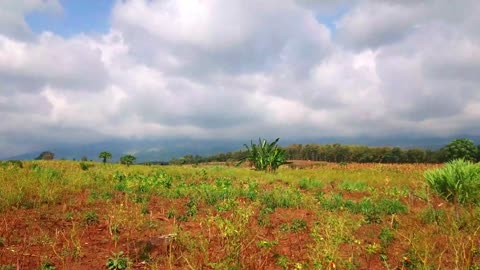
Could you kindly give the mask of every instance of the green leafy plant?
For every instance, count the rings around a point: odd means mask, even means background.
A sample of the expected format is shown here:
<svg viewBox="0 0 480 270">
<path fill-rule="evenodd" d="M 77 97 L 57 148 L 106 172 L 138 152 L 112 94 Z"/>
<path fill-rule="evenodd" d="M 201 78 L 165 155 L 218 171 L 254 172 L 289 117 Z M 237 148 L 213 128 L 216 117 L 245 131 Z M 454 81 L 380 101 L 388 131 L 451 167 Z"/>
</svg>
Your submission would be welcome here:
<svg viewBox="0 0 480 270">
<path fill-rule="evenodd" d="M 117 253 L 112 253 L 112 256 L 107 259 L 107 261 L 106 266 L 108 270 L 119 270 L 126 269 L 128 268 L 130 264 L 130 260 L 124 255 L 123 251 L 121 251 Z"/>
<path fill-rule="evenodd" d="M 2 265 L 0 266 L 0 270 L 15 270 L 16 268 L 14 264 L 9 264 L 7 265 Z"/>
<path fill-rule="evenodd" d="M 100 152 L 98 157 L 101 159 L 104 164 L 106 164 L 107 161 L 112 158 L 112 154 L 111 153 L 106 151 L 101 151 L 103 152 Z"/>
<path fill-rule="evenodd" d="M 85 171 L 87 171 L 89 168 L 94 166 L 93 164 L 89 164 L 82 161 L 82 162 L 79 163 L 81 169 Z"/>
<path fill-rule="evenodd" d="M 387 248 L 393 241 L 395 239 L 393 230 L 392 229 L 388 227 L 385 227 L 381 229 L 381 230 L 378 237 L 380 241 L 383 248 Z"/>
<path fill-rule="evenodd" d="M 252 140 L 249 146 L 244 144 L 247 150 L 247 156 L 240 160 L 239 164 L 248 161 L 252 163 L 256 170 L 260 170 L 268 172 L 273 172 L 277 170 L 280 166 L 286 163 L 285 150 L 280 148 L 278 145 L 279 138 L 270 143 L 267 142 L 267 140 L 259 138 L 259 144 L 254 144 Z"/>
<path fill-rule="evenodd" d="M 84 220 L 87 225 L 90 225 L 95 224 L 99 222 L 99 219 L 97 213 L 93 211 L 90 211 L 86 213 L 84 217 Z"/>
<path fill-rule="evenodd" d="M 57 268 L 48 260 L 44 260 L 46 261 L 43 261 L 41 265 L 38 269 L 39 270 L 54 270 Z"/>
</svg>

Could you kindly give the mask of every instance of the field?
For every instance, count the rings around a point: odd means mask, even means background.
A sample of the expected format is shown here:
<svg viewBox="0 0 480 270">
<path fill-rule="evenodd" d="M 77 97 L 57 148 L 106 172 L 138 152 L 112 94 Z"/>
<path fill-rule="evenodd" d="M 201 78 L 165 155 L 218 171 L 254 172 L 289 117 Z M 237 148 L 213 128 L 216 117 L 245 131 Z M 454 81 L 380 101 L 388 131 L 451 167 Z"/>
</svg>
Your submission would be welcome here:
<svg viewBox="0 0 480 270">
<path fill-rule="evenodd" d="M 122 269 L 127 266 L 131 269 L 471 269 L 480 269 L 480 207 L 461 207 L 457 216 L 453 205 L 438 197 L 427 188 L 423 175 L 424 171 L 440 165 L 404 165 L 305 163 L 283 168 L 272 174 L 252 170 L 246 167 L 232 167 L 224 165 L 176 166 L 129 166 L 115 164 L 85 163 L 70 161 L 32 161 L 23 163 L 23 168 L 12 165 L 0 167 L 0 269 L 108 269 Z"/>
</svg>

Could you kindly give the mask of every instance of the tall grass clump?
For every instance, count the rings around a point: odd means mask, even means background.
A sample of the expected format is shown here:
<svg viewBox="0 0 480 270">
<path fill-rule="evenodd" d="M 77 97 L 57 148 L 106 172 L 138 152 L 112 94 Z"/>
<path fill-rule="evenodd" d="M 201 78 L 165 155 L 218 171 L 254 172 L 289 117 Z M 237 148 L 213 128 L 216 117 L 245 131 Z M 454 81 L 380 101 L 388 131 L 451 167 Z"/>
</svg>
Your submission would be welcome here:
<svg viewBox="0 0 480 270">
<path fill-rule="evenodd" d="M 461 204 L 463 205 L 471 203 L 477 203 L 480 198 L 480 165 L 462 159 L 458 159 L 447 163 L 442 168 L 425 171 L 425 177 L 430 188 L 431 188 L 448 201 L 457 204 Z"/>
</svg>

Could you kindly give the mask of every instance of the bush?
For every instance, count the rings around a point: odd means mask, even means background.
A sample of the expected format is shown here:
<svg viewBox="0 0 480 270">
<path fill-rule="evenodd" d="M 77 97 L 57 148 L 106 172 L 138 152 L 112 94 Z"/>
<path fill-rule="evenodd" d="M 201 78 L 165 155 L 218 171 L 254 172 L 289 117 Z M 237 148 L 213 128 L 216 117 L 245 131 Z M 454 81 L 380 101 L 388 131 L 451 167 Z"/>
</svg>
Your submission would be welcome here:
<svg viewBox="0 0 480 270">
<path fill-rule="evenodd" d="M 258 146 L 251 141 L 250 147 L 246 144 L 244 145 L 247 150 L 247 156 L 240 161 L 239 164 L 247 160 L 252 163 L 257 170 L 262 170 L 268 172 L 273 172 L 277 169 L 282 165 L 286 163 L 285 150 L 280 148 L 278 145 L 279 138 L 270 143 L 268 143 L 264 138 L 263 140 L 259 138 Z"/>
<path fill-rule="evenodd" d="M 441 196 L 450 202 L 457 204 L 465 204 L 478 202 L 480 197 L 480 165 L 461 159 L 459 159 L 446 163 L 444 167 L 439 169 L 429 170 L 425 172 L 425 177 L 429 186 Z"/>
</svg>

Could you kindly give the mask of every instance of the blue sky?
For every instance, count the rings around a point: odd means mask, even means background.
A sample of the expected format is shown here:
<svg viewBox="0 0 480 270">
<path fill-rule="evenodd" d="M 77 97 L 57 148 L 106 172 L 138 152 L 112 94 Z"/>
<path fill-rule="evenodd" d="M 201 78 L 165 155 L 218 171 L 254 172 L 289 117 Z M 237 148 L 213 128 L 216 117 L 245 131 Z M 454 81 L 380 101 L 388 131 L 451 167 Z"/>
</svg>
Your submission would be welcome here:
<svg viewBox="0 0 480 270">
<path fill-rule="evenodd" d="M 49 31 L 67 37 L 79 33 L 106 33 L 109 29 L 109 23 L 110 13 L 114 3 L 114 0 L 60 0 L 63 10 L 61 14 L 54 14 L 42 12 L 32 12 L 26 16 L 26 21 L 34 32 L 39 33 L 43 31 Z"/>
</svg>

